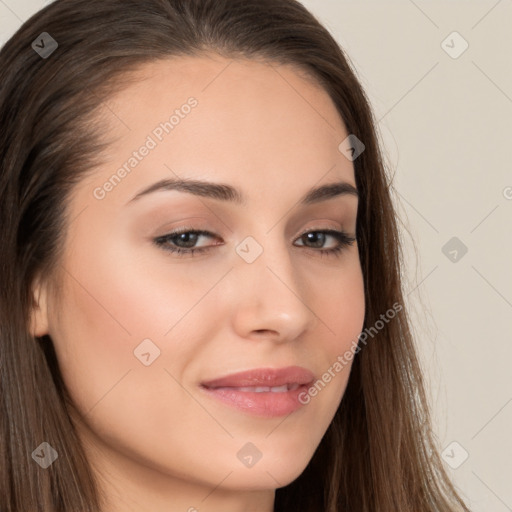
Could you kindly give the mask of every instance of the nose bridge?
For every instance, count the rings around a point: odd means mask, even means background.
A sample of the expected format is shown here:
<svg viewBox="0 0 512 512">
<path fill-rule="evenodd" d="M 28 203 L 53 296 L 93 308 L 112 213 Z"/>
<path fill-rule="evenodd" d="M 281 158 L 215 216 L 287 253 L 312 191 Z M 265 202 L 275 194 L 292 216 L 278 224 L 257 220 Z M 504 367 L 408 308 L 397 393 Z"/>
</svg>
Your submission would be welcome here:
<svg viewBox="0 0 512 512">
<path fill-rule="evenodd" d="M 235 278 L 238 285 L 236 294 L 235 319 L 237 327 L 247 335 L 251 331 L 272 331 L 281 338 L 295 338 L 306 329 L 311 328 L 315 315 L 307 303 L 310 298 L 305 294 L 306 286 L 301 281 L 301 275 L 294 263 L 285 241 L 277 235 L 277 229 L 273 236 L 258 235 L 263 239 L 261 243 L 252 236 L 247 237 L 237 246 L 238 260 L 235 266 Z"/>
</svg>

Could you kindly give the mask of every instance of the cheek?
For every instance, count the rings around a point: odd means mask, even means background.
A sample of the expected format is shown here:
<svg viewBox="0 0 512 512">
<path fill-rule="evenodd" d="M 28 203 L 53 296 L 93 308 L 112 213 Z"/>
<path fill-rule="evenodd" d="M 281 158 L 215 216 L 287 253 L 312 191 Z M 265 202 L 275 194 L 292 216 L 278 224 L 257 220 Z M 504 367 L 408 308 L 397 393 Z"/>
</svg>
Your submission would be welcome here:
<svg viewBox="0 0 512 512">
<path fill-rule="evenodd" d="M 151 396 L 155 397 L 155 390 L 161 390 L 161 396 L 165 395 L 175 383 L 163 369 L 168 369 L 176 379 L 181 380 L 183 370 L 194 356 L 194 340 L 199 337 L 199 330 L 215 324 L 215 309 L 201 299 L 218 278 L 217 272 L 186 274 L 182 266 L 170 264 L 162 257 L 158 266 L 136 256 L 135 251 L 121 240 L 110 244 L 109 237 L 96 230 L 94 240 L 82 234 L 68 254 L 64 265 L 67 271 L 63 295 L 58 312 L 50 323 L 50 330 L 64 380 L 80 410 L 85 413 L 101 401 L 108 403 L 114 413 L 120 411 L 128 398 L 132 404 L 152 403 L 145 390 L 151 390 Z M 124 399 L 119 403 L 107 394 Z M 94 251 L 89 247 L 102 247 L 102 251 Z M 79 245 L 78 240 L 84 240 L 88 243 Z M 201 323 L 196 321 L 199 310 Z"/>
<path fill-rule="evenodd" d="M 125 295 L 119 296 L 116 310 L 111 308 L 103 287 L 98 288 L 96 280 L 101 280 L 101 273 L 96 273 L 93 277 L 68 269 L 72 276 L 68 281 L 61 308 L 55 321 L 50 323 L 50 335 L 53 340 L 63 378 L 79 408 L 85 413 L 118 381 L 132 364 L 131 347 L 133 340 L 130 329 L 125 317 L 118 312 L 129 306 L 130 298 Z M 113 282 L 110 287 L 116 287 Z"/>
<path fill-rule="evenodd" d="M 133 448 L 150 453 L 150 459 L 158 460 L 161 441 L 168 440 L 171 432 L 177 437 L 185 435 L 177 421 L 176 410 L 186 414 L 187 408 L 191 409 L 189 420 L 201 412 L 176 383 L 182 380 L 182 368 L 193 355 L 183 344 L 175 343 L 170 333 L 166 338 L 162 335 L 173 325 L 173 314 L 166 314 L 166 308 L 172 309 L 169 299 L 161 306 L 162 284 L 159 289 L 151 281 L 143 288 L 144 280 L 123 271 L 123 265 L 110 266 L 107 260 L 97 259 L 94 265 L 83 268 L 74 267 L 75 278 L 68 279 L 64 303 L 51 334 L 64 381 L 75 404 L 85 421 L 104 442 L 111 446 L 119 446 L 123 451 Z M 151 365 L 144 365 L 144 354 L 150 352 Z M 142 350 L 134 351 L 147 339 L 153 340 Z M 180 362 L 175 366 L 170 364 L 170 354 Z M 189 423 L 188 429 L 192 431 L 199 426 Z M 151 432 L 151 440 L 147 440 L 143 432 Z M 132 280 L 123 279 L 124 275 L 132 275 Z M 77 282 L 87 283 L 87 290 Z"/>
<path fill-rule="evenodd" d="M 354 256 L 345 260 L 342 266 L 330 271 L 328 275 L 316 275 L 309 285 L 312 292 L 312 309 L 319 318 L 317 334 L 311 335 L 315 342 L 310 345 L 309 361 L 316 361 L 316 367 L 322 372 L 315 383 L 302 398 L 301 402 L 310 404 L 315 409 L 315 416 L 326 428 L 332 419 L 341 401 L 348 382 L 358 340 L 364 324 L 365 306 L 364 283 L 359 260 Z"/>
<path fill-rule="evenodd" d="M 158 301 L 151 302 L 151 295 L 141 288 L 141 282 L 134 279 L 127 262 L 108 253 L 108 246 L 103 245 L 105 250 L 93 254 L 76 246 L 72 257 L 68 257 L 65 267 L 68 273 L 58 313 L 50 324 L 50 335 L 54 343 L 64 381 L 82 411 L 87 412 L 130 370 L 143 365 L 136 359 L 133 351 L 145 338 L 153 338 L 163 327 L 158 324 L 159 314 L 163 325 L 164 319 Z M 146 316 L 148 322 L 141 321 Z"/>
<path fill-rule="evenodd" d="M 325 347 L 331 356 L 335 353 L 339 355 L 340 351 L 344 352 L 352 343 L 357 341 L 364 325 L 365 306 L 364 283 L 361 268 L 358 260 L 354 257 L 344 264 L 343 269 L 331 273 L 330 278 L 324 278 L 316 284 L 315 298 L 317 305 L 315 311 L 319 317 L 326 332 L 325 341 Z"/>
</svg>

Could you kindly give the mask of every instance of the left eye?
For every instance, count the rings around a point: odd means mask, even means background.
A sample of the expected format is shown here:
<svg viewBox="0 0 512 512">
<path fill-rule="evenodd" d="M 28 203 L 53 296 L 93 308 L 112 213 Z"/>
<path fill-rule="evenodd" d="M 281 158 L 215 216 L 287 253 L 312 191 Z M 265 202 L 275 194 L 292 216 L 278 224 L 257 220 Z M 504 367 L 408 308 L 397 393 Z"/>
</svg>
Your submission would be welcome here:
<svg viewBox="0 0 512 512">
<path fill-rule="evenodd" d="M 219 238 L 214 234 L 204 230 L 196 230 L 188 229 L 173 232 L 156 238 L 153 240 L 156 245 L 166 251 L 178 254 L 186 254 L 203 253 L 209 250 L 217 244 L 198 247 L 194 247 L 201 236 L 209 238 Z M 327 230 L 313 230 L 303 233 L 297 240 L 304 241 L 299 246 L 305 246 L 304 242 L 311 243 L 313 247 L 306 247 L 317 253 L 326 254 L 334 254 L 338 253 L 348 246 L 353 244 L 356 240 L 356 238 L 349 236 L 345 231 Z M 327 249 L 322 249 L 327 239 L 332 238 L 337 242 L 337 246 Z"/>
</svg>

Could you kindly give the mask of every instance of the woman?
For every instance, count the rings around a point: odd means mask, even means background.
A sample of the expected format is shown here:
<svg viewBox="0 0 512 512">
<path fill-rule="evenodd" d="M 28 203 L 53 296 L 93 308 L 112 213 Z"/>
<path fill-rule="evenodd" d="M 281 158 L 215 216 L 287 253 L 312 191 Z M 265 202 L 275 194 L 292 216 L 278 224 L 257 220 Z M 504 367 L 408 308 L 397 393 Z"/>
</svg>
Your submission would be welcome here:
<svg viewBox="0 0 512 512">
<path fill-rule="evenodd" d="M 400 250 L 394 212 L 368 101 L 345 55 L 325 29 L 296 0 L 58 0 L 27 21 L 1 51 L 1 255 L 1 445 L 0 509 L 5 512 L 45 511 L 289 511 L 468 511 L 442 467 L 433 435 L 419 367 L 411 337 L 400 284 Z"/>
</svg>

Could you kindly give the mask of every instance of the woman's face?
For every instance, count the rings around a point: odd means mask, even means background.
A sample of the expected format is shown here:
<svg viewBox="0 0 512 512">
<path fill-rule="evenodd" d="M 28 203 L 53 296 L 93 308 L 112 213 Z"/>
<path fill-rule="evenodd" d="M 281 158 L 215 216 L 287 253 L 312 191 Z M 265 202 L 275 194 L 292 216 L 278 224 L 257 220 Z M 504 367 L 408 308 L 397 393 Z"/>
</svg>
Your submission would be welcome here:
<svg viewBox="0 0 512 512">
<path fill-rule="evenodd" d="M 155 62 L 142 68 L 144 78 L 113 97 L 101 108 L 115 141 L 105 154 L 105 163 L 77 185 L 69 205 L 69 222 L 61 270 L 62 288 L 55 297 L 44 282 L 34 293 L 40 294 L 40 308 L 34 311 L 34 334 L 50 333 L 64 380 L 80 414 L 77 425 L 92 461 L 128 505 L 142 504 L 143 489 L 150 489 L 154 507 L 168 492 L 180 506 L 208 510 L 215 497 L 229 491 L 269 491 L 292 482 L 305 469 L 340 404 L 350 372 L 350 361 L 340 371 L 336 363 L 353 345 L 364 324 L 364 292 L 357 243 L 345 243 L 327 230 L 355 235 L 358 199 L 354 193 L 318 194 L 309 201 L 302 201 L 313 189 L 338 182 L 355 186 L 353 164 L 338 147 L 349 136 L 328 94 L 290 67 L 204 56 Z M 281 375 L 286 385 L 320 379 L 316 395 L 278 389 L 265 392 L 266 373 L 259 373 L 260 380 L 231 380 L 213 392 L 202 384 L 229 375 L 256 369 L 276 369 L 299 366 L 308 371 Z M 162 180 L 190 180 L 224 185 L 214 196 L 209 185 L 192 188 L 159 188 L 143 193 Z M 176 501 L 187 488 L 196 501 Z M 209 233 L 167 236 L 176 231 L 204 231 Z M 231 188 L 243 199 L 234 200 Z"/>
</svg>

